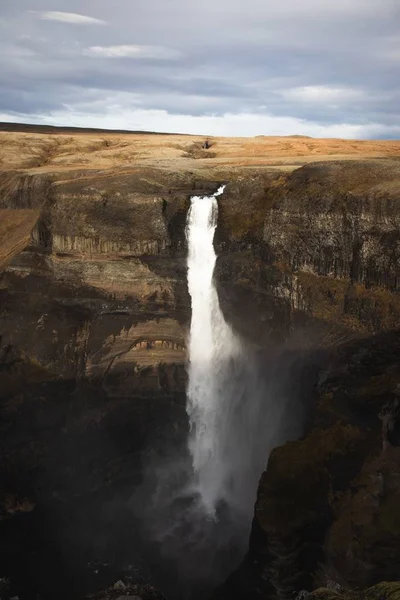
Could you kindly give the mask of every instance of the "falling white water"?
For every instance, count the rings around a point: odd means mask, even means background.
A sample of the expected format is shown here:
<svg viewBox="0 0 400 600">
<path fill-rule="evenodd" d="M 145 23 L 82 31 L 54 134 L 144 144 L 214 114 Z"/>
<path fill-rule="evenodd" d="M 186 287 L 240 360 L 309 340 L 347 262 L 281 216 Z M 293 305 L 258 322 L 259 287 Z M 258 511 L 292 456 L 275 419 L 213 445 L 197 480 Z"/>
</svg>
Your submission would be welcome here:
<svg viewBox="0 0 400 600">
<path fill-rule="evenodd" d="M 189 351 L 187 409 L 190 425 L 188 453 L 184 452 L 176 441 L 163 447 L 163 456 L 154 455 L 154 461 L 146 466 L 146 476 L 136 495 L 134 510 L 147 531 L 145 538 L 152 541 L 174 569 L 184 593 L 199 587 L 216 588 L 238 564 L 246 551 L 260 474 L 265 470 L 271 448 L 301 435 L 301 420 L 297 416 L 299 409 L 298 392 L 290 377 L 290 357 L 281 359 L 275 346 L 269 353 L 246 340 L 240 339 L 226 322 L 222 313 L 213 279 L 216 257 L 213 245 L 218 213 L 217 197 L 223 192 L 222 187 L 213 197 L 193 197 L 187 221 L 188 255 L 188 282 L 192 303 L 192 318 L 188 347 Z M 225 266 L 249 264 L 225 255 Z M 250 302 L 239 314 L 244 320 L 253 309 Z M 236 287 L 226 291 L 234 295 Z"/>
<path fill-rule="evenodd" d="M 226 387 L 229 383 L 229 372 L 232 368 L 232 362 L 240 352 L 240 344 L 223 317 L 213 279 L 216 256 L 213 245 L 214 234 L 216 226 L 218 210 L 217 196 L 223 193 L 223 186 L 211 197 L 192 197 L 187 225 L 188 250 L 188 285 L 192 303 L 192 313 L 189 346 L 189 357 L 188 412 L 190 423 L 189 447 L 192 457 L 195 476 L 195 485 L 207 512 L 213 515 L 219 501 L 227 498 L 230 474 L 228 461 L 224 422 L 228 417 L 226 410 Z"/>
</svg>

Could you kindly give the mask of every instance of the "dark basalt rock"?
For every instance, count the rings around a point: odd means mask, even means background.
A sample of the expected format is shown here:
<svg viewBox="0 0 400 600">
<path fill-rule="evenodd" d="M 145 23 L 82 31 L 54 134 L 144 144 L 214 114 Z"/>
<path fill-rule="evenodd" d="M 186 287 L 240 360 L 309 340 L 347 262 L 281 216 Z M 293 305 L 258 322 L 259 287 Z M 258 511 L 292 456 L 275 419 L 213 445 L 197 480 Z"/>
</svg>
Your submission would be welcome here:
<svg viewBox="0 0 400 600">
<path fill-rule="evenodd" d="M 68 600 L 114 583 L 128 543 L 143 544 L 139 524 L 126 508 L 133 487 L 139 483 L 149 452 L 183 452 L 187 427 L 185 415 L 185 344 L 190 316 L 190 300 L 187 292 L 185 227 L 190 195 L 212 193 L 226 177 L 205 178 L 196 173 L 139 167 L 126 172 L 73 171 L 39 175 L 13 171 L 0 174 L 1 208 L 9 213 L 24 210 L 12 224 L 13 239 L 0 257 L 0 412 L 1 416 L 0 557 L 23 599 L 36 591 L 50 600 L 67 563 L 69 581 L 82 581 L 60 591 L 59 597 Z M 249 176 L 245 169 L 235 173 L 220 199 L 216 247 L 219 256 L 215 276 L 224 315 L 245 340 L 263 349 L 285 342 L 301 359 L 322 348 L 332 360 L 318 386 L 302 399 L 309 419 L 302 439 L 274 450 L 260 482 L 249 552 L 241 568 L 218 591 L 218 597 L 293 599 L 293 592 L 319 587 L 335 577 L 352 587 L 366 587 L 384 579 L 396 579 L 400 571 L 399 542 L 399 345 L 400 303 L 399 296 L 400 162 L 371 160 L 323 163 L 305 166 L 290 173 L 269 171 Z M 100 582 L 82 566 L 97 558 L 109 564 Z M 189 148 L 192 157 L 213 157 L 207 148 Z M 137 551 L 133 558 L 142 569 L 144 559 Z M 46 571 L 39 565 L 49 560 Z M 116 540 L 125 540 L 122 550 Z"/>
<path fill-rule="evenodd" d="M 303 597 L 311 600 L 384 600 L 398 600 L 400 597 L 400 582 L 384 582 L 363 591 L 354 591 L 346 589 L 342 589 L 340 586 L 330 588 L 321 588 L 310 594 L 306 592 Z"/>
<path fill-rule="evenodd" d="M 139 585 L 119 580 L 111 587 L 103 591 L 86 596 L 84 600 L 162 600 L 166 600 L 164 595 L 153 587 L 149 585 Z"/>
<path fill-rule="evenodd" d="M 263 332 L 258 334 L 259 340 L 282 334 L 287 338 L 291 330 L 307 326 L 307 331 L 318 331 L 318 337 L 331 343 L 350 334 L 390 330 L 400 325 L 400 307 L 398 291 L 400 276 L 399 236 L 400 216 L 398 200 L 400 193 L 400 166 L 398 161 L 369 160 L 309 164 L 287 175 L 274 173 L 244 178 L 229 185 L 220 200 L 217 246 L 220 252 L 217 269 L 217 280 L 223 307 L 228 317 L 237 324 L 243 296 L 258 308 L 254 312 Z"/>
<path fill-rule="evenodd" d="M 317 399 L 309 433 L 303 438 L 275 449 L 270 456 L 267 468 L 260 481 L 248 556 L 245 563 L 235 575 L 236 582 L 247 581 L 249 567 L 252 571 L 253 591 L 249 598 L 275 597 L 287 600 L 302 589 L 311 590 L 333 579 L 346 586 L 365 587 L 383 580 L 396 580 L 400 571 L 400 456 L 396 433 L 399 424 L 400 356 L 400 333 L 393 332 L 347 345 L 335 351 L 330 365 L 320 380 Z M 242 597 L 232 594 L 229 580 L 219 597 Z"/>
</svg>

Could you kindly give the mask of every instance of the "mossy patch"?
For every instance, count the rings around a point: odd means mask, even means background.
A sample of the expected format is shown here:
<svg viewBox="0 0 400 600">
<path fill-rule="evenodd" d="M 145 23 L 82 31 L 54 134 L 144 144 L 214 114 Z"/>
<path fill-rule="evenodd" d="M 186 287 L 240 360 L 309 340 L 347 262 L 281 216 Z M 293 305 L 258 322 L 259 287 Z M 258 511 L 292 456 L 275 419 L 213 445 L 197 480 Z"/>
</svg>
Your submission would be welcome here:
<svg viewBox="0 0 400 600">
<path fill-rule="evenodd" d="M 317 318 L 330 321 L 339 318 L 343 313 L 344 301 L 350 284 L 347 280 L 332 278 L 334 277 L 324 277 L 302 271 L 296 273 L 300 289 L 301 296 L 308 312 L 310 312 Z"/>
<path fill-rule="evenodd" d="M 345 590 L 337 590 L 322 588 L 316 590 L 306 597 L 310 600 L 400 600 L 400 582 L 383 582 L 364 591 Z"/>
<path fill-rule="evenodd" d="M 291 442 L 273 451 L 270 457 L 267 470 L 261 480 L 256 508 L 256 515 L 262 526 L 269 528 L 293 529 L 313 520 L 319 514 L 329 511 L 334 490 L 333 479 L 334 465 L 345 460 L 350 463 L 355 460 L 356 470 L 364 447 L 365 436 L 358 428 L 347 425 L 337 424 L 327 430 L 315 430 L 305 439 L 295 442 Z"/>
<path fill-rule="evenodd" d="M 365 600 L 400 600 L 400 582 L 383 582 L 379 584 L 366 590 L 365 595 Z"/>
<path fill-rule="evenodd" d="M 400 325 L 400 297 L 389 290 L 377 287 L 367 287 L 363 284 L 352 283 L 348 280 L 321 276 L 310 272 L 300 271 L 295 274 L 298 282 L 298 303 L 307 312 L 324 321 L 337 323 L 356 333 L 383 331 L 393 329 Z"/>
<path fill-rule="evenodd" d="M 348 290 L 346 301 L 345 312 L 349 315 L 355 316 L 362 325 L 373 331 L 388 330 L 396 328 L 400 325 L 400 296 L 386 289 L 379 287 L 372 287 L 368 288 L 362 284 L 353 284 Z"/>
</svg>

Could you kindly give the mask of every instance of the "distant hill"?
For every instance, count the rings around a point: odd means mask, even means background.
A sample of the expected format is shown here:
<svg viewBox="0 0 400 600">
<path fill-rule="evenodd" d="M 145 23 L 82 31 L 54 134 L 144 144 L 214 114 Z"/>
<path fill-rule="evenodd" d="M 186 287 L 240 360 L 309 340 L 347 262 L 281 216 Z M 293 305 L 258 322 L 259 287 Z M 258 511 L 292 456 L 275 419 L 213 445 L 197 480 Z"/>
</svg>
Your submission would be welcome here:
<svg viewBox="0 0 400 600">
<path fill-rule="evenodd" d="M 128 134 L 165 135 L 185 135 L 183 134 L 169 134 L 150 131 L 115 130 L 111 129 L 91 128 L 69 127 L 62 127 L 46 125 L 27 124 L 17 123 L 10 123 L 0 122 L 0 132 L 9 132 L 32 133 L 52 134 L 53 133 L 58 134 L 62 133 L 69 134 L 94 134 L 98 133 L 105 134 L 109 133 L 112 134 Z"/>
</svg>

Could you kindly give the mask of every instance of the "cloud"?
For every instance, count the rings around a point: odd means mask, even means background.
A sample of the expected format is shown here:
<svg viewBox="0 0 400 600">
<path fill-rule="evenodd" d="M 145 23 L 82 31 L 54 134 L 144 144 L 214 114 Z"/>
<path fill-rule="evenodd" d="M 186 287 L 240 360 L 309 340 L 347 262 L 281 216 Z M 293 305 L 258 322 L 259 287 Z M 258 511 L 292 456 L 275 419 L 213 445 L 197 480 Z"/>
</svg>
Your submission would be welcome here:
<svg viewBox="0 0 400 600">
<path fill-rule="evenodd" d="M 114 46 L 93 46 L 86 49 L 82 52 L 87 56 L 106 58 L 145 58 L 165 60 L 172 59 L 178 59 L 182 54 L 176 50 L 169 48 L 157 46 L 124 45 L 116 45 Z"/>
<path fill-rule="evenodd" d="M 314 86 L 306 86 L 286 89 L 282 91 L 282 95 L 286 98 L 296 100 L 303 102 L 320 103 L 342 103 L 348 101 L 353 101 L 363 99 L 365 98 L 365 93 L 361 90 L 348 87 L 334 87 L 327 85 L 316 85 Z"/>
<path fill-rule="evenodd" d="M 104 25 L 107 23 L 100 19 L 79 14 L 60 11 L 49 11 L 39 12 L 33 11 L 39 18 L 43 20 L 56 21 L 65 23 L 69 24 L 86 25 Z"/>
<path fill-rule="evenodd" d="M 114 0 L 92 0 L 84 5 L 95 7 L 94 17 L 81 15 L 82 0 L 54 0 L 52 5 L 57 11 L 47 12 L 46 0 L 36 0 L 36 19 L 30 13 L 33 0 L 13 0 L 13 3 L 0 3 L 0 111 L 11 118 L 54 120 L 98 123 L 101 127 L 113 126 L 119 113 L 129 120 L 131 114 L 135 114 L 134 129 L 143 120 L 145 128 L 158 127 L 189 131 L 225 132 L 240 135 L 280 131 L 314 135 L 373 136 L 396 137 L 400 120 L 399 0 L 326 0 L 322 3 L 318 0 L 247 0 L 245 10 L 242 0 L 205 0 L 191 4 L 185 0 Z M 83 23 L 94 24 L 107 23 L 107 27 L 77 27 Z M 62 22 L 77 26 L 64 27 Z"/>
<path fill-rule="evenodd" d="M 149 110 L 137 107 L 133 103 L 128 107 L 107 98 L 104 102 L 98 101 L 92 107 L 86 106 L 86 110 L 77 110 L 71 109 L 55 112 L 50 115 L 35 115 L 29 122 L 62 126 L 95 127 L 106 128 L 194 134 L 198 135 L 233 136 L 242 137 L 262 135 L 308 135 L 313 137 L 328 138 L 366 139 L 383 137 L 400 138 L 400 126 L 386 127 L 378 123 L 370 123 L 359 125 L 350 123 L 330 124 L 323 125 L 317 122 L 304 120 L 293 117 L 277 117 L 270 114 L 236 113 L 228 113 L 220 115 L 205 115 L 197 116 L 185 114 L 171 114 L 164 110 Z M 8 114 L 0 114 L 0 121 L 14 121 Z M 26 116 L 20 116 L 15 120 L 26 123 Z"/>
</svg>

